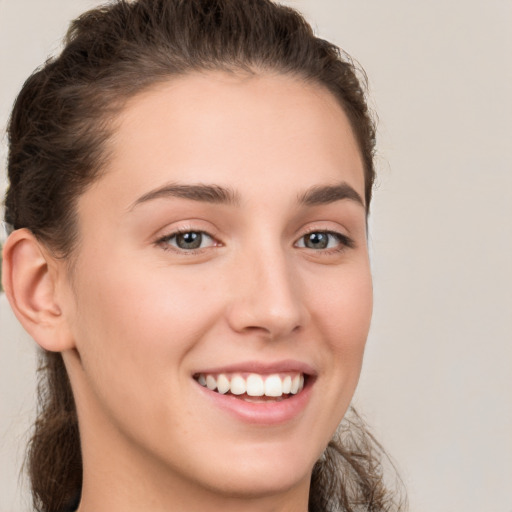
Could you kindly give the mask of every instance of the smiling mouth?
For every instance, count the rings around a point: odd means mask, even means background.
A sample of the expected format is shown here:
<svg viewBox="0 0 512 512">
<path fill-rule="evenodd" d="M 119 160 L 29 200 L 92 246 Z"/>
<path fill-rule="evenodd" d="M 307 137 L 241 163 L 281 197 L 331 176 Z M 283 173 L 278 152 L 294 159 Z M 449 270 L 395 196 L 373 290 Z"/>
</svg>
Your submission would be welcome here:
<svg viewBox="0 0 512 512">
<path fill-rule="evenodd" d="M 194 379 L 202 386 L 210 390 L 220 394 L 230 395 L 248 402 L 257 403 L 279 402 L 298 394 L 303 390 L 307 377 L 304 373 L 298 372 L 289 372 L 285 373 L 277 373 L 264 375 L 255 373 L 243 374 L 238 373 L 228 374 L 226 373 L 214 374 L 201 373 L 194 375 Z"/>
</svg>

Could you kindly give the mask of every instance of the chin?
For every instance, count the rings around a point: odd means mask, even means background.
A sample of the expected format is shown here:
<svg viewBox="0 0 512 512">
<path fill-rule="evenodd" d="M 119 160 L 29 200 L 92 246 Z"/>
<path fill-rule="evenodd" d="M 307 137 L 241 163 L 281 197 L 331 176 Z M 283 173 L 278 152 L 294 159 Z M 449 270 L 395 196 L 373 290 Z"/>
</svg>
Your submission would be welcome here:
<svg viewBox="0 0 512 512">
<path fill-rule="evenodd" d="M 265 457 L 262 450 L 255 449 L 250 456 L 239 458 L 238 463 L 228 458 L 223 468 L 219 467 L 215 473 L 215 481 L 211 481 L 211 488 L 226 495 L 234 497 L 257 498 L 290 492 L 299 487 L 304 488 L 305 484 L 309 487 L 309 482 L 314 464 L 319 456 L 305 453 L 300 449 L 293 452 L 284 453 L 277 450 L 271 450 Z"/>
<path fill-rule="evenodd" d="M 247 473 L 244 471 L 232 470 L 233 474 L 228 478 L 224 478 L 219 482 L 220 486 L 212 486 L 212 490 L 218 493 L 235 498 L 246 499 L 253 499 L 269 497 L 277 495 L 285 495 L 290 492 L 292 492 L 297 488 L 303 487 L 306 482 L 309 485 L 312 467 L 301 474 L 287 472 L 286 474 L 273 470 L 267 470 L 265 473 L 253 471 Z"/>
</svg>

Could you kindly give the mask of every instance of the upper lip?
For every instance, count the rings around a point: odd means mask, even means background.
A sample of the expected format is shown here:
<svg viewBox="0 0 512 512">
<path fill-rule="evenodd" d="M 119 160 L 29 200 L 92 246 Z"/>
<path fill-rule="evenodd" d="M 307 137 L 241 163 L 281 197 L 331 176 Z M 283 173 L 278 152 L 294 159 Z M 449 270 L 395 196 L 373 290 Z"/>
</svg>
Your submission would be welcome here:
<svg viewBox="0 0 512 512">
<path fill-rule="evenodd" d="M 203 374 L 238 373 L 274 374 L 276 373 L 293 372 L 297 372 L 313 376 L 317 373 L 311 365 L 300 361 L 288 359 L 289 360 L 284 360 L 271 362 L 251 361 L 247 361 L 221 366 L 204 369 L 194 372 L 194 375 Z"/>
</svg>

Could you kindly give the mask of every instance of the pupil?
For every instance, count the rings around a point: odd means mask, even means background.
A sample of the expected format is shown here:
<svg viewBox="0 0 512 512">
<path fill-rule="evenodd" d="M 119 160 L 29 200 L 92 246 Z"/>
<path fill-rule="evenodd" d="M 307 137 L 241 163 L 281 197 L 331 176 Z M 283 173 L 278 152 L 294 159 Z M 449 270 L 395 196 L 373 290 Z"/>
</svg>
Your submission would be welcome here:
<svg viewBox="0 0 512 512">
<path fill-rule="evenodd" d="M 176 242 L 179 248 L 186 249 L 195 249 L 201 247 L 202 237 L 201 233 L 195 232 L 188 232 L 177 235 Z"/>
<path fill-rule="evenodd" d="M 312 233 L 307 236 L 305 245 L 310 248 L 326 248 L 328 244 L 328 236 L 323 233 Z"/>
</svg>

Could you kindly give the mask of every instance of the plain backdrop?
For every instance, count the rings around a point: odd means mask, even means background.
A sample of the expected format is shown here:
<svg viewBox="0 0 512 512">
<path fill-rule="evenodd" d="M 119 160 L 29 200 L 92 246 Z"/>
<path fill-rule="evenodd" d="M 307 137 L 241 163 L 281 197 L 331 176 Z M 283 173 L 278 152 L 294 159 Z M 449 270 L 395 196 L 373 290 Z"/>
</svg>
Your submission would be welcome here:
<svg viewBox="0 0 512 512">
<path fill-rule="evenodd" d="M 299 0 L 287 2 L 303 11 L 322 37 L 335 41 L 361 63 L 369 75 L 371 102 L 380 117 L 377 165 L 379 176 L 370 223 L 370 241 L 375 284 L 375 312 L 359 389 L 354 401 L 397 464 L 408 489 L 411 512 L 512 512 L 512 29 L 512 0 Z M 4 297 L 0 297 L 0 512 L 29 511 L 31 506 L 20 474 L 26 433 L 34 412 L 35 370 L 35 346 L 15 323 Z M 99 2 L 88 0 L 0 0 L 0 73 L 1 187 L 5 188 L 5 125 L 14 97 L 28 74 L 58 48 L 69 19 Z"/>
</svg>

